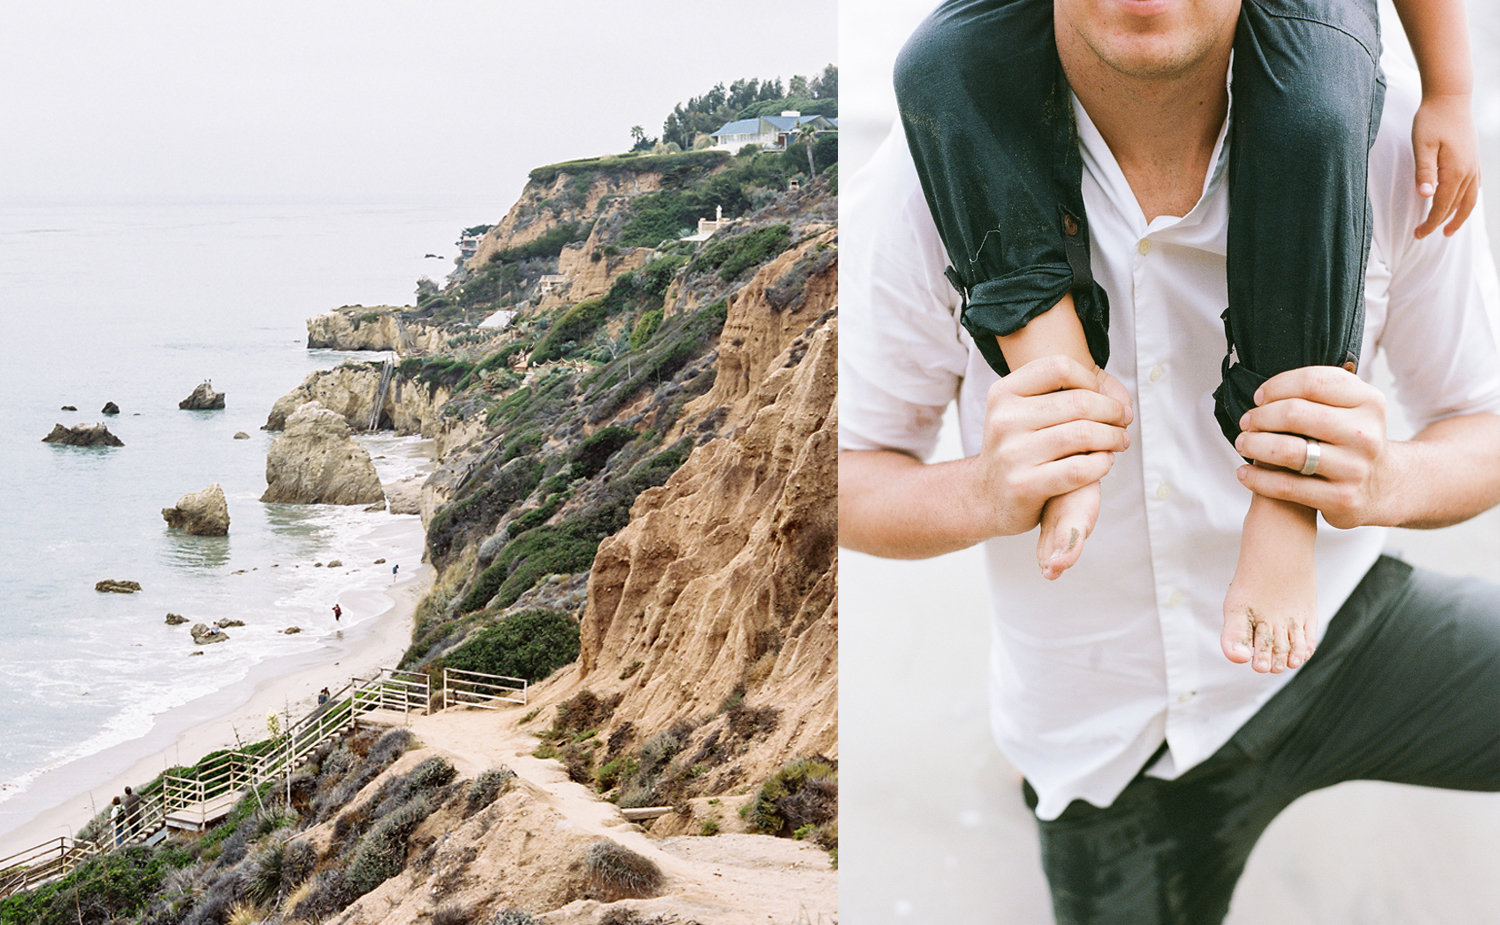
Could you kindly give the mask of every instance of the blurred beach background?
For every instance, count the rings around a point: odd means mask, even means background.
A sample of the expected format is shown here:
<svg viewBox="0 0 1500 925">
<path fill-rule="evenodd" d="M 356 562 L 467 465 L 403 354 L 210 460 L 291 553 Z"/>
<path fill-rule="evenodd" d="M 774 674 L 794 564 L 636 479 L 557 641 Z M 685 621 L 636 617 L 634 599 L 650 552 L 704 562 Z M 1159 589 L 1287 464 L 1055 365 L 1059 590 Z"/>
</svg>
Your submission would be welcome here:
<svg viewBox="0 0 1500 925">
<path fill-rule="evenodd" d="M 951 925 L 958 922 L 1039 925 L 1052 922 L 1050 900 L 1040 866 L 1034 821 L 1020 799 L 1017 774 L 992 743 L 987 714 L 988 605 L 979 550 L 973 549 L 923 562 L 896 562 L 840 551 L 841 914 L 847 925 Z M 1358 781 L 1306 796 L 1282 814 L 1261 839 L 1235 895 L 1228 925 L 1397 925 L 1500 922 L 1500 881 L 1492 875 L 1500 850 L 1500 795 L 1455 793 Z M 896 123 L 890 72 L 895 54 L 917 23 L 936 5 L 928 0 L 889 0 L 876 4 L 845 0 L 840 4 L 841 170 L 847 177 L 868 159 Z M 1415 564 L 1452 574 L 1474 574 L 1500 581 L 1500 509 L 1442 531 L 1392 531 L 1389 548 Z M 1475 52 L 1475 104 L 1485 178 L 1500 177 L 1500 18 L 1500 5 L 1470 2 L 1471 45 Z M 1385 1 L 1381 18 L 1387 46 L 1405 44 L 1392 8 Z M 937 459 L 961 455 L 950 417 Z M 1500 215 L 1492 188 L 1484 204 L 1493 246 Z M 1393 412 L 1392 436 L 1410 432 Z"/>
</svg>

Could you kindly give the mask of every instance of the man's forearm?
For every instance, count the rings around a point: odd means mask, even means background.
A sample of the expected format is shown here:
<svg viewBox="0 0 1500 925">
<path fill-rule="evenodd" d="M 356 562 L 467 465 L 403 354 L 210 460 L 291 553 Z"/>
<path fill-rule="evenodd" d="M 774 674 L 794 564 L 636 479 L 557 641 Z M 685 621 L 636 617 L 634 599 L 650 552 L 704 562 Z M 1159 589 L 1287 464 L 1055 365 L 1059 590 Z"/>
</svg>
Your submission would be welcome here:
<svg viewBox="0 0 1500 925">
<path fill-rule="evenodd" d="M 977 459 L 971 458 L 929 465 L 896 451 L 845 451 L 839 455 L 839 543 L 843 547 L 886 558 L 907 559 L 927 558 L 966 548 L 987 538 L 976 522 L 972 493 L 975 481 L 972 471 Z"/>
<path fill-rule="evenodd" d="M 1381 475 L 1380 502 L 1374 519 L 1381 524 L 1417 529 L 1435 529 L 1465 521 L 1500 503 L 1500 417 L 1493 414 L 1470 414 L 1443 420 L 1426 428 L 1409 441 L 1390 443 L 1388 460 Z"/>
</svg>

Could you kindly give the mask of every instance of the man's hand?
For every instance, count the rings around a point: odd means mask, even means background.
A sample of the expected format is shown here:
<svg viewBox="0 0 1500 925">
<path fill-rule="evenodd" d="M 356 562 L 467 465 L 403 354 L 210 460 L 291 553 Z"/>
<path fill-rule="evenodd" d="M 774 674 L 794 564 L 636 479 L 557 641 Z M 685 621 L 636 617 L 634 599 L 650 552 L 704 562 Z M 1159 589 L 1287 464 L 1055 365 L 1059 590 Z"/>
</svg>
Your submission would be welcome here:
<svg viewBox="0 0 1500 925">
<path fill-rule="evenodd" d="M 1064 356 L 1049 356 L 1026 364 L 992 385 L 988 393 L 985 429 L 975 495 L 985 514 L 987 536 L 1022 534 L 1038 525 L 1043 505 L 1052 498 L 1099 481 L 1113 465 L 1113 454 L 1130 446 L 1126 428 L 1133 416 L 1128 394 L 1119 382 L 1102 371 L 1095 372 Z"/>
<path fill-rule="evenodd" d="M 1385 400 L 1379 390 L 1340 368 L 1319 366 L 1292 370 L 1270 378 L 1255 395 L 1257 406 L 1244 416 L 1237 451 L 1259 464 L 1238 470 L 1242 483 L 1257 494 L 1299 503 L 1319 510 L 1331 525 L 1341 528 L 1370 525 L 1436 528 L 1461 522 L 1500 503 L 1500 468 L 1493 463 L 1500 454 L 1500 417 L 1484 412 L 1450 417 L 1429 425 L 1407 442 L 1386 439 Z M 1298 475 L 1306 459 L 1308 436 L 1320 442 L 1321 457 L 1314 476 Z"/>
<path fill-rule="evenodd" d="M 1021 534 L 1037 526 L 1046 500 L 1098 481 L 1112 466 L 1114 454 L 1130 446 L 1125 428 L 1133 417 L 1128 395 L 1118 380 L 1095 373 L 1066 357 L 1051 356 L 1028 363 L 992 385 L 988 395 L 985 428 L 980 456 L 928 466 L 906 455 L 887 451 L 846 451 L 840 454 L 839 482 L 840 544 L 848 548 L 894 558 L 921 558 L 964 548 L 995 536 Z"/>
<path fill-rule="evenodd" d="M 1236 443 L 1238 453 L 1263 465 L 1240 467 L 1240 481 L 1257 494 L 1302 504 L 1321 511 L 1328 523 L 1340 528 L 1388 522 L 1382 515 L 1390 443 L 1386 440 L 1385 401 L 1381 391 L 1339 367 L 1314 366 L 1284 372 L 1266 381 L 1255 395 L 1257 406 L 1241 418 L 1242 433 Z M 1321 456 L 1315 476 L 1298 475 L 1307 457 L 1307 437 L 1319 441 Z"/>
</svg>

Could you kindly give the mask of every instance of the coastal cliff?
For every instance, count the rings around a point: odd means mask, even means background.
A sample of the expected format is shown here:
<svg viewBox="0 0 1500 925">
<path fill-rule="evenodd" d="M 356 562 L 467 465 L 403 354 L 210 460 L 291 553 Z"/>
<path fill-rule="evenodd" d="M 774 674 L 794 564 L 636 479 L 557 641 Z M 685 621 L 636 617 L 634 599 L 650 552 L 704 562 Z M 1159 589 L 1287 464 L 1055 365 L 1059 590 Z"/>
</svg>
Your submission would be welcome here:
<svg viewBox="0 0 1500 925">
<path fill-rule="evenodd" d="M 422 354 L 438 348 L 444 336 L 441 331 L 420 324 L 406 324 L 400 314 L 401 309 L 385 306 L 369 308 L 356 305 L 342 307 L 307 320 L 308 335 L 307 344 L 309 349 L 324 348 L 348 351 L 393 351 L 402 355 Z"/>
<path fill-rule="evenodd" d="M 744 155 L 704 151 L 592 159 L 536 169 L 517 204 L 442 286 L 423 279 L 411 308 L 345 307 L 308 321 L 309 348 L 395 351 L 399 362 L 350 363 L 312 374 L 271 408 L 268 481 L 304 484 L 331 456 L 311 449 L 287 464 L 285 447 L 308 436 L 377 430 L 433 438 L 439 463 L 419 491 L 427 559 L 437 571 L 399 668 L 440 683 L 447 668 L 527 680 L 526 705 L 491 712 L 453 708 L 407 718 L 409 729 L 357 731 L 323 743 L 287 781 L 246 797 L 218 829 L 184 848 L 129 847 L 97 863 L 123 867 L 148 922 L 335 921 L 402 925 L 414 921 L 570 925 L 694 921 L 749 925 L 793 914 L 837 917 L 837 576 L 834 436 L 837 338 L 837 169 L 809 176 L 804 152 Z M 710 234 L 687 234 L 723 209 Z M 108 837 L 108 818 L 99 817 L 92 835 Z"/>
</svg>

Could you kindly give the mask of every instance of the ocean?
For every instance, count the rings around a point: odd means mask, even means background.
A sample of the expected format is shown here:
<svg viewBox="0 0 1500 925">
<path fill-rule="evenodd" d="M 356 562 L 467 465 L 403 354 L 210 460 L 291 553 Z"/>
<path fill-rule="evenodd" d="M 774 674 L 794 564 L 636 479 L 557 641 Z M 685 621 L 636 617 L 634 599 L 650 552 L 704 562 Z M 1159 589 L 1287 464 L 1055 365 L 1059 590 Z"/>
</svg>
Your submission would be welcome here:
<svg viewBox="0 0 1500 925">
<path fill-rule="evenodd" d="M 0 206 L 0 314 L 8 339 L 0 368 L 0 687 L 0 825 L 44 807 L 26 806 L 26 789 L 38 774 L 145 735 L 157 715 L 240 680 L 268 660 L 309 658 L 391 604 L 382 594 L 397 563 L 409 573 L 420 564 L 423 537 L 418 519 L 345 507 L 260 504 L 269 434 L 261 429 L 273 402 L 313 371 L 371 355 L 307 349 L 305 319 L 343 304 L 410 304 L 419 275 L 446 276 L 461 228 L 487 219 L 469 207 L 302 203 L 74 204 Z M 192 537 L 168 530 L 160 510 L 216 482 L 227 495 L 231 524 L 228 538 Z M 385 482 L 428 470 L 431 442 L 387 435 L 363 438 Z M 125 447 L 77 448 L 41 443 L 54 425 L 104 422 Z M 183 412 L 176 404 L 206 378 L 227 397 L 223 411 Z M 187 628 L 225 618 L 244 621 L 227 643 L 195 648 Z M 99 579 L 137 580 L 143 591 L 125 596 L 94 591 Z M 168 612 L 187 617 L 188 625 L 166 626 Z M 337 627 L 330 608 L 337 599 L 345 612 Z M 107 401 L 120 406 L 117 417 L 100 413 Z"/>
</svg>

